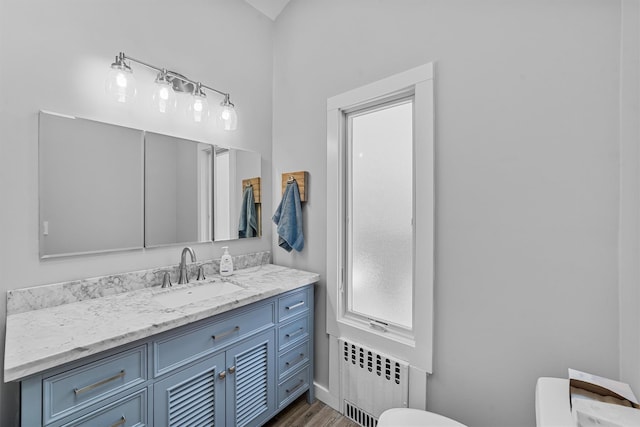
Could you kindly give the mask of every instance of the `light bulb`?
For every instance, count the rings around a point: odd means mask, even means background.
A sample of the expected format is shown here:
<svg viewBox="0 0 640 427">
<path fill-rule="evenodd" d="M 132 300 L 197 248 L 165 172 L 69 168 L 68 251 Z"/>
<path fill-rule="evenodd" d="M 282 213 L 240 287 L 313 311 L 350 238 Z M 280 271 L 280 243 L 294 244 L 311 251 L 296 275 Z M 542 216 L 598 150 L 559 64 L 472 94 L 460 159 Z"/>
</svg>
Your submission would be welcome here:
<svg viewBox="0 0 640 427">
<path fill-rule="evenodd" d="M 226 96 L 225 100 L 221 103 L 217 114 L 216 121 L 217 126 L 223 130 L 232 131 L 237 129 L 237 114 L 233 105 Z"/>
<path fill-rule="evenodd" d="M 193 121 L 198 123 L 206 121 L 208 117 L 209 113 L 209 108 L 208 103 L 206 99 L 206 95 L 202 91 L 198 84 L 193 94 L 193 98 L 187 110 L 187 114 Z"/>
<path fill-rule="evenodd" d="M 121 72 L 121 71 L 117 73 L 116 78 L 116 83 L 118 87 L 122 89 L 126 89 L 127 85 L 127 79 L 123 72 Z"/>
<path fill-rule="evenodd" d="M 117 57 L 115 62 L 112 64 L 105 83 L 105 90 L 108 95 L 116 101 L 120 103 L 125 103 L 130 101 L 135 97 L 137 92 L 135 82 L 131 68 L 125 64 L 124 59 Z"/>
<path fill-rule="evenodd" d="M 156 81 L 156 86 L 153 93 L 152 100 L 154 107 L 161 113 L 173 112 L 175 110 L 177 101 L 172 85 L 168 80 L 165 74 L 160 73 Z"/>
</svg>

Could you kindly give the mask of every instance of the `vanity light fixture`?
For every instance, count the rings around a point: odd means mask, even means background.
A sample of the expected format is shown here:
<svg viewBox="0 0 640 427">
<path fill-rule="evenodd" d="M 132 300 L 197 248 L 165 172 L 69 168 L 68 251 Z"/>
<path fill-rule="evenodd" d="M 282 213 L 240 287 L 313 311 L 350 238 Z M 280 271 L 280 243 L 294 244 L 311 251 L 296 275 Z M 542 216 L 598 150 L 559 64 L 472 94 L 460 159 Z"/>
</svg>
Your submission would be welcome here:
<svg viewBox="0 0 640 427">
<path fill-rule="evenodd" d="M 193 91 L 192 96 L 193 98 L 187 109 L 187 113 L 190 118 L 195 122 L 199 123 L 205 121 L 209 114 L 209 108 L 205 93 L 203 91 L 200 83 L 197 83 Z"/>
<path fill-rule="evenodd" d="M 176 93 L 190 93 L 192 98 L 187 110 L 187 115 L 196 122 L 204 122 L 209 116 L 209 106 L 204 88 L 219 94 L 224 97 L 217 110 L 215 120 L 218 127 L 225 130 L 237 130 L 237 114 L 229 94 L 190 79 L 183 75 L 176 72 L 155 66 L 124 54 L 120 52 L 111 65 L 111 69 L 105 83 L 105 91 L 116 101 L 122 103 L 130 102 L 136 95 L 135 81 L 131 67 L 129 63 L 134 62 L 158 72 L 155 82 L 157 86 L 153 94 L 152 101 L 155 108 L 162 113 L 167 113 L 176 109 Z"/>
<path fill-rule="evenodd" d="M 131 68 L 124 60 L 124 54 L 121 52 L 120 57 L 116 57 L 116 61 L 111 64 L 111 68 L 105 82 L 105 89 L 108 95 L 112 96 L 117 102 L 124 103 L 132 100 L 136 94 L 135 81 Z"/>
<path fill-rule="evenodd" d="M 166 69 L 163 69 L 157 76 L 155 81 L 156 87 L 153 92 L 152 101 L 154 106 L 159 112 L 164 113 L 173 112 L 176 108 L 176 96 L 174 91 Z"/>
<path fill-rule="evenodd" d="M 234 106 L 230 101 L 228 93 L 220 105 L 220 109 L 219 114 L 215 117 L 218 122 L 218 126 L 226 130 L 235 130 L 237 127 L 237 115 Z"/>
</svg>

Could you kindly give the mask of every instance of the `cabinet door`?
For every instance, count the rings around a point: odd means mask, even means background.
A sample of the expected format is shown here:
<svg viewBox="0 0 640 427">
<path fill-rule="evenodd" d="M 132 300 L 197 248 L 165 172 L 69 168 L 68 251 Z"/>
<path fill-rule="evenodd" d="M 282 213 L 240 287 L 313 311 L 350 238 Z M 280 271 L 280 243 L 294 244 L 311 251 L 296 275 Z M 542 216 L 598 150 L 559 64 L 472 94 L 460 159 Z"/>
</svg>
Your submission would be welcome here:
<svg viewBox="0 0 640 427">
<path fill-rule="evenodd" d="M 275 362 L 275 330 L 269 330 L 227 350 L 227 395 L 227 426 L 234 426 L 241 427 L 259 425 L 267 419 L 275 410 L 276 367 Z"/>
<path fill-rule="evenodd" d="M 224 367 L 225 357 L 223 353 L 210 357 L 204 361 L 183 370 L 159 382 L 154 385 L 154 426 L 216 426 L 225 427 L 225 380 Z"/>
</svg>

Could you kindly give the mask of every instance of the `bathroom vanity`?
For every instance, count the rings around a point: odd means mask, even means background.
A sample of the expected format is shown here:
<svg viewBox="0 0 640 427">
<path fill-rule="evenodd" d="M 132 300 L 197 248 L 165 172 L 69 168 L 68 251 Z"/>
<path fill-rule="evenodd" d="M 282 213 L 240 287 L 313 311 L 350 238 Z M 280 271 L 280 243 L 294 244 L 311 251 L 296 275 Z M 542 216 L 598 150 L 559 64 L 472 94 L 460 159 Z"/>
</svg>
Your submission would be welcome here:
<svg viewBox="0 0 640 427">
<path fill-rule="evenodd" d="M 161 289 L 158 285 L 8 315 L 4 381 L 21 381 L 21 426 L 138 426 L 193 425 L 246 426 L 261 425 L 301 394 L 306 393 L 309 401 L 313 400 L 313 283 L 319 279 L 317 274 L 267 264 L 239 271 L 227 281 L 219 278 Z"/>
</svg>

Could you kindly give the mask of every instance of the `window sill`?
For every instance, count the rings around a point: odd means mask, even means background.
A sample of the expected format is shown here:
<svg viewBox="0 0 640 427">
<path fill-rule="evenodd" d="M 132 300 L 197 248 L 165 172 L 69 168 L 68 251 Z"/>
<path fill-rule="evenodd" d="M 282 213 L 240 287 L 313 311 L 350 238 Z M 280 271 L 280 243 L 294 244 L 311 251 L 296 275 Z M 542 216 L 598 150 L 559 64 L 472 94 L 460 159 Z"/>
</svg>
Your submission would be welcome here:
<svg viewBox="0 0 640 427">
<path fill-rule="evenodd" d="M 342 317 L 338 319 L 338 323 L 342 325 L 360 330 L 364 332 L 378 336 L 382 338 L 388 339 L 398 343 L 404 345 L 414 348 L 416 347 L 416 342 L 413 335 L 409 333 L 404 333 L 393 328 L 388 329 L 384 331 L 375 327 L 372 327 L 368 320 L 350 317 Z"/>
</svg>

